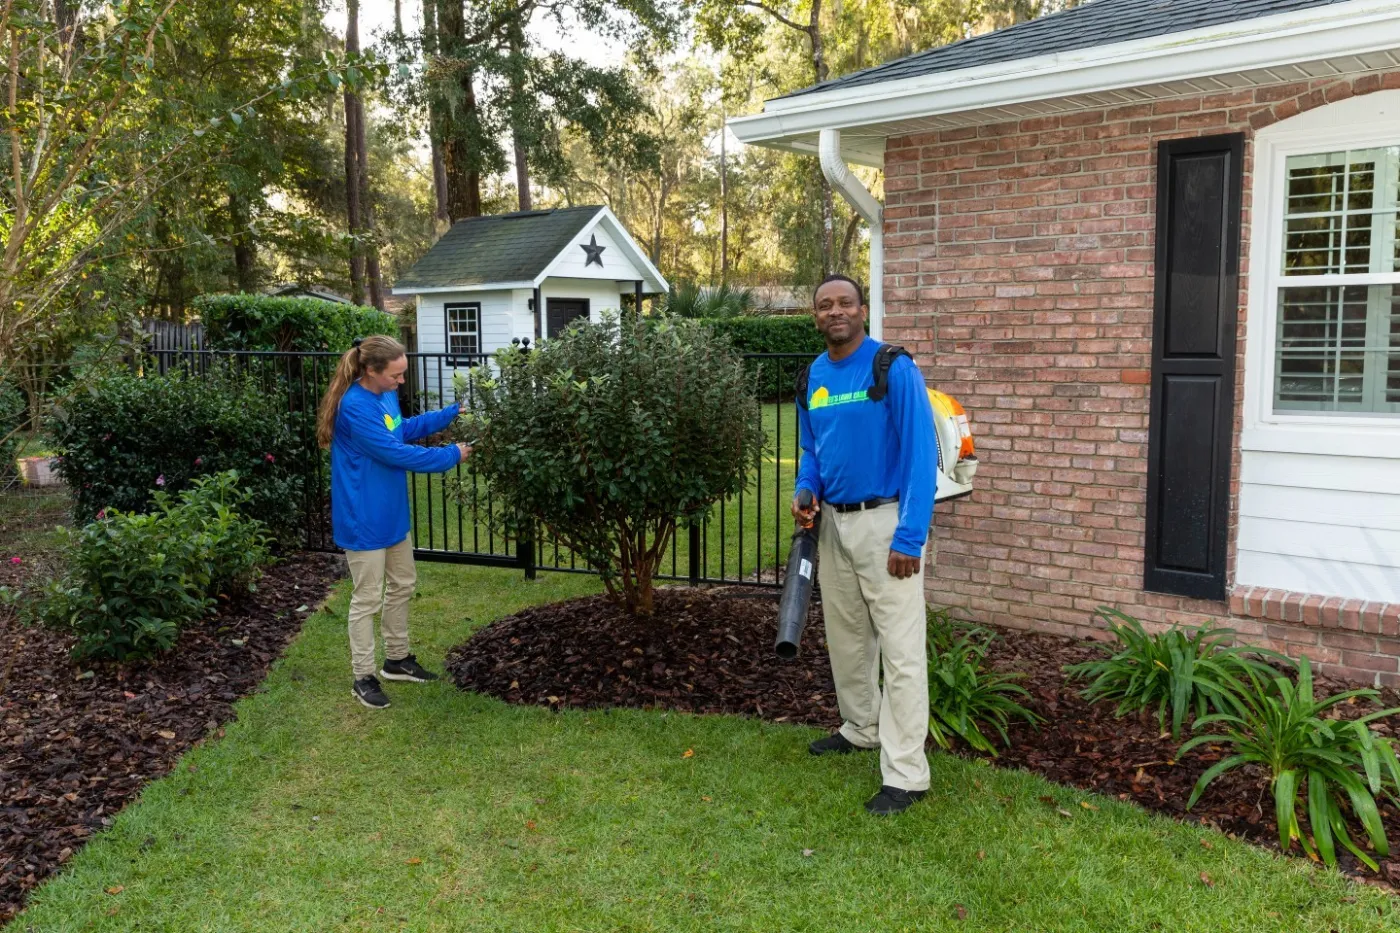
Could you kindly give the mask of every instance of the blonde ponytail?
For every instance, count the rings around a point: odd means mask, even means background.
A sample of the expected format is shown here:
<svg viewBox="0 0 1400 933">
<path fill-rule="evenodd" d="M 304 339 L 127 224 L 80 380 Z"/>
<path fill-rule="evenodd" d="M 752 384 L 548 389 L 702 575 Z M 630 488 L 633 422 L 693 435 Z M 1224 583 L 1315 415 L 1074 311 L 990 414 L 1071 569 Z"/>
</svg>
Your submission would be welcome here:
<svg viewBox="0 0 1400 933">
<path fill-rule="evenodd" d="M 320 448 L 329 448 L 333 439 L 335 424 L 341 400 L 350 386 L 367 372 L 381 373 L 387 365 L 405 355 L 405 348 L 397 341 L 385 336 L 375 335 L 356 340 L 354 346 L 343 354 L 338 363 L 319 408 L 317 422 L 317 440 Z"/>
</svg>

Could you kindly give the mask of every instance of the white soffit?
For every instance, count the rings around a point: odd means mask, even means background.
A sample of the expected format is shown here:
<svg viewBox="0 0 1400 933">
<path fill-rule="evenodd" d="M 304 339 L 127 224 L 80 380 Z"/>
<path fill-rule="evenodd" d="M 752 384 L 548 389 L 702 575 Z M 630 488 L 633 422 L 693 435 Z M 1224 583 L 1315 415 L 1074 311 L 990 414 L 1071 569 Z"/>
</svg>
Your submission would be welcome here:
<svg viewBox="0 0 1400 933">
<path fill-rule="evenodd" d="M 762 113 L 729 120 L 730 129 L 745 143 L 816 155 L 821 128 L 841 129 L 843 156 L 856 163 L 882 168 L 886 138 L 1196 95 L 1400 68 L 1400 4 L 1392 0 L 1356 0 L 1283 15 L 1256 18 L 1225 26 L 965 69 L 770 100 Z"/>
</svg>

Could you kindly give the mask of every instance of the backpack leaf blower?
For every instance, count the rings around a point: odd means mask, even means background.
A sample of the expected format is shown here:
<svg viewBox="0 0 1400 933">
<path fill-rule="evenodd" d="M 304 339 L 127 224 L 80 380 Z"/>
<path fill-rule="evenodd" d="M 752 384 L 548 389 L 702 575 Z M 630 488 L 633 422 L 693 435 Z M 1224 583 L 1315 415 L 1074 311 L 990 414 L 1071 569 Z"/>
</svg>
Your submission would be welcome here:
<svg viewBox="0 0 1400 933">
<path fill-rule="evenodd" d="M 819 513 L 808 526 L 798 525 L 793 537 L 779 606 L 777 634 L 774 651 L 781 660 L 794 660 L 797 656 L 800 642 L 807 621 L 809 605 L 815 582 L 815 570 L 818 546 Z M 810 509 L 815 502 L 810 490 L 802 489 L 798 495 L 798 504 L 803 509 Z"/>
</svg>

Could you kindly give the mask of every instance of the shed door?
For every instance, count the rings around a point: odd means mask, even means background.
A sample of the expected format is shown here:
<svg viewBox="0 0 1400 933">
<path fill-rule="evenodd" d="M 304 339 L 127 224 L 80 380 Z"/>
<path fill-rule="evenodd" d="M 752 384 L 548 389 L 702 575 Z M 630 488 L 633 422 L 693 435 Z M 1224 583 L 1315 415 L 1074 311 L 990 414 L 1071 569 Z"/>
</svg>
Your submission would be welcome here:
<svg viewBox="0 0 1400 933">
<path fill-rule="evenodd" d="M 546 303 L 547 311 L 547 322 L 546 337 L 552 337 L 563 331 L 571 323 L 577 318 L 589 318 L 589 302 L 585 299 L 549 298 Z"/>
<path fill-rule="evenodd" d="M 1234 134 L 1161 142 L 1158 157 L 1156 276 L 1150 416 L 1144 589 L 1205 599 L 1225 599 L 1237 314 L 1243 135 Z"/>
</svg>

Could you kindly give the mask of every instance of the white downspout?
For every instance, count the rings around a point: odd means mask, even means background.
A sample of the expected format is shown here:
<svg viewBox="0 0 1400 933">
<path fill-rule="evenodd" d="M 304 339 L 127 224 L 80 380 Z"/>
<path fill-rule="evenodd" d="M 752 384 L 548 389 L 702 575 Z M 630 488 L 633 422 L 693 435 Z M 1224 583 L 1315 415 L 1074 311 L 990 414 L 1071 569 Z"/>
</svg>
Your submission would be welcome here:
<svg viewBox="0 0 1400 933">
<path fill-rule="evenodd" d="M 868 287 L 868 303 L 870 311 L 869 333 L 876 340 L 883 340 L 883 207 L 856 177 L 852 175 L 841 153 L 840 131 L 836 129 L 821 129 L 819 139 L 820 164 L 826 179 L 846 199 L 870 228 L 870 265 Z"/>
</svg>

